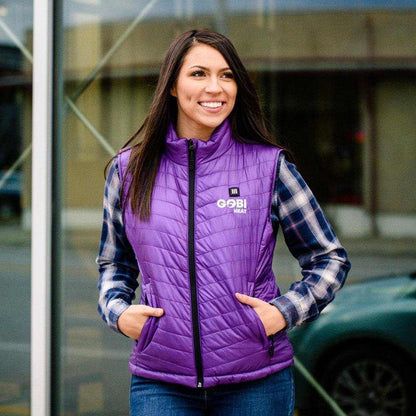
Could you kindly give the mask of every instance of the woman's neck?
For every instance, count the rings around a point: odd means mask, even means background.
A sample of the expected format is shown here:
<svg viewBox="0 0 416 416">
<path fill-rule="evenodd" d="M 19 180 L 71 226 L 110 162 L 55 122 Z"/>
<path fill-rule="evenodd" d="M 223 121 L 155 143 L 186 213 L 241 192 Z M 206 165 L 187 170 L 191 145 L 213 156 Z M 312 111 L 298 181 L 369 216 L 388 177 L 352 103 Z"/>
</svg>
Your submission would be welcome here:
<svg viewBox="0 0 416 416">
<path fill-rule="evenodd" d="M 209 140 L 216 127 L 212 128 L 208 127 L 192 126 L 184 125 L 180 123 L 177 123 L 176 130 L 177 134 L 179 138 L 194 139 L 205 141 Z"/>
</svg>

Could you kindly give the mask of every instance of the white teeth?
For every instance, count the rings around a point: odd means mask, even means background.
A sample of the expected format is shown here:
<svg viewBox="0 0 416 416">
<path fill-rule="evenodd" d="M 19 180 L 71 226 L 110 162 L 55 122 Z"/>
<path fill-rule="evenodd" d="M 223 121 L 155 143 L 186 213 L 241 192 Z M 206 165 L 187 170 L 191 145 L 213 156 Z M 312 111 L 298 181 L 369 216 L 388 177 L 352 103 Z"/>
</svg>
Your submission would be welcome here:
<svg viewBox="0 0 416 416">
<path fill-rule="evenodd" d="M 212 108 L 217 108 L 221 106 L 222 104 L 222 102 L 200 102 L 201 106 Z"/>
</svg>

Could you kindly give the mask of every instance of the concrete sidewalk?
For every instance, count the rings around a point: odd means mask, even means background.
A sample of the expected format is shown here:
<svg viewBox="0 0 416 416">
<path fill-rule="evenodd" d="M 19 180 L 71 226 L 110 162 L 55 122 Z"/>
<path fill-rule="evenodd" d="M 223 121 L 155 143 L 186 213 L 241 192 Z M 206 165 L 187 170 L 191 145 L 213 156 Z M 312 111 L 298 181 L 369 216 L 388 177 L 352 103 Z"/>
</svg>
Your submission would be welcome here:
<svg viewBox="0 0 416 416">
<path fill-rule="evenodd" d="M 416 239 L 371 238 L 343 238 L 340 235 L 340 241 L 346 249 L 352 266 L 346 282 L 348 284 L 359 281 L 386 275 L 411 273 L 416 271 Z M 274 263 L 273 267 L 276 272 L 278 282 L 280 279 L 282 289 L 287 290 L 291 282 L 302 278 L 297 260 L 290 254 L 281 235 L 276 246 Z"/>
</svg>

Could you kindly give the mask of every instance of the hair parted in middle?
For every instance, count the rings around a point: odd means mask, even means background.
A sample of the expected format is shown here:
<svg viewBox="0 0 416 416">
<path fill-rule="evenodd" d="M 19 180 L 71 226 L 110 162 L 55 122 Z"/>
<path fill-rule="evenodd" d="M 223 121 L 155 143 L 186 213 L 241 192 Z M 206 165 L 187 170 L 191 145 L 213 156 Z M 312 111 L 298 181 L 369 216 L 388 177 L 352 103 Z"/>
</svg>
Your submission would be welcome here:
<svg viewBox="0 0 416 416">
<path fill-rule="evenodd" d="M 153 188 L 161 157 L 164 151 L 165 139 L 170 123 L 176 125 L 178 112 L 176 98 L 171 95 L 171 90 L 174 86 L 187 53 L 193 46 L 204 44 L 212 47 L 221 53 L 232 71 L 237 87 L 237 95 L 234 107 L 229 117 L 234 140 L 246 143 L 255 143 L 284 148 L 276 143 L 268 131 L 255 87 L 230 40 L 224 35 L 208 29 L 186 31 L 175 38 L 170 45 L 165 55 L 151 105 L 144 122 L 138 130 L 123 147 L 133 146 L 127 170 L 131 175 L 131 181 L 126 193 L 124 193 L 125 182 L 123 180 L 121 198 L 123 209 L 128 200 L 132 210 L 143 222 L 149 218 Z M 136 139 L 141 141 L 133 144 Z"/>
</svg>

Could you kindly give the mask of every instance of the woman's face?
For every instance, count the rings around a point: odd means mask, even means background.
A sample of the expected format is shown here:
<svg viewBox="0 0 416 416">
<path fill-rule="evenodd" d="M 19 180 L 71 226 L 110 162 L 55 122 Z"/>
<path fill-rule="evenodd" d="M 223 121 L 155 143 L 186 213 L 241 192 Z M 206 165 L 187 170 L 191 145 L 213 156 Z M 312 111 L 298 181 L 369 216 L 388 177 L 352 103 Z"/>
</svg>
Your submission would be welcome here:
<svg viewBox="0 0 416 416">
<path fill-rule="evenodd" d="M 234 106 L 237 94 L 237 86 L 232 72 L 222 54 L 212 47 L 204 44 L 197 44 L 191 48 L 185 56 L 184 61 L 174 86 L 171 90 L 171 94 L 177 98 L 178 111 L 177 132 L 179 137 L 194 138 L 208 140 L 215 128 L 225 120 L 231 112 Z"/>
</svg>

